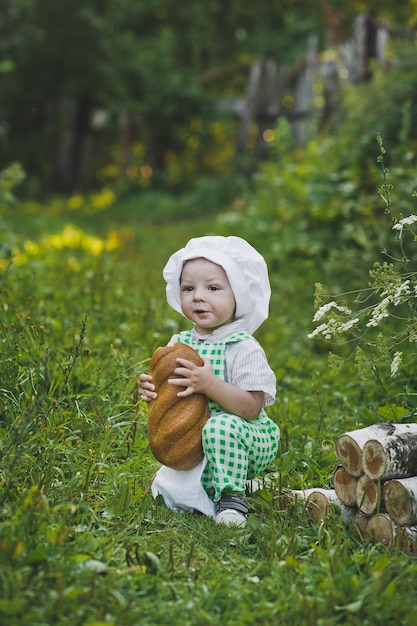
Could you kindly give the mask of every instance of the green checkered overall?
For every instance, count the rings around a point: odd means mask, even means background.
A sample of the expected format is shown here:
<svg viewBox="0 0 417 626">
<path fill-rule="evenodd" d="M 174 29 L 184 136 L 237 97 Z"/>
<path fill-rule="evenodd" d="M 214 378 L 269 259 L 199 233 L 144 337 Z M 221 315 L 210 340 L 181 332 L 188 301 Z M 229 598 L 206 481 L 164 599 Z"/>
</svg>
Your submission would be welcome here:
<svg viewBox="0 0 417 626">
<path fill-rule="evenodd" d="M 277 454 L 280 432 L 278 427 L 267 415 L 264 408 L 255 420 L 249 421 L 235 415 L 227 413 L 216 403 L 209 400 L 210 416 L 203 429 L 202 436 L 204 453 L 207 459 L 207 464 L 202 477 L 202 484 L 214 501 L 218 501 L 223 491 L 230 492 L 245 493 L 246 481 L 258 475 L 270 464 Z M 224 380 L 225 372 L 225 353 L 227 344 L 251 338 L 246 332 L 240 332 L 232 335 L 225 340 L 212 343 L 206 342 L 202 343 L 191 340 L 191 331 L 183 331 L 178 336 L 178 341 L 191 345 L 201 356 L 210 360 L 214 373 Z"/>
</svg>

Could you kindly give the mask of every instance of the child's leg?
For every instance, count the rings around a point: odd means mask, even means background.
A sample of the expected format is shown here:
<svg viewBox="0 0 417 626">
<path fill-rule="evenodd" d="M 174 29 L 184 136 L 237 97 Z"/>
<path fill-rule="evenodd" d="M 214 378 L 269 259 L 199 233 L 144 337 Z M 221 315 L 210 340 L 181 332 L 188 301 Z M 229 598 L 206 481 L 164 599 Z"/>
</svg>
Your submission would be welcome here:
<svg viewBox="0 0 417 626">
<path fill-rule="evenodd" d="M 223 491 L 244 494 L 246 487 L 246 480 L 258 474 L 265 469 L 276 456 L 279 438 L 279 428 L 269 420 L 256 420 L 251 422 L 230 414 L 221 413 L 212 415 L 206 423 L 203 429 L 203 449 L 208 462 L 202 478 L 203 486 L 207 489 L 214 489 L 214 502 L 219 500 Z"/>
</svg>

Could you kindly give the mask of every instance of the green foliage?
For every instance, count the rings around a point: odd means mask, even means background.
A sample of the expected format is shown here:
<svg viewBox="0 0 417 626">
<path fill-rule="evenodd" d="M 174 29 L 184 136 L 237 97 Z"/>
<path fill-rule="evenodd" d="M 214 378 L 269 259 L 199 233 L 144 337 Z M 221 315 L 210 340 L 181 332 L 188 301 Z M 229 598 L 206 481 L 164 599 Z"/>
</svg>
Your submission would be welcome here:
<svg viewBox="0 0 417 626">
<path fill-rule="evenodd" d="M 417 118 L 417 103 L 415 55 L 414 44 L 405 41 L 394 45 L 386 67 L 373 65 L 373 81 L 361 85 L 345 84 L 340 108 L 337 115 L 338 146 L 334 165 L 338 168 L 343 166 L 344 155 L 348 155 L 355 178 L 360 180 L 361 188 L 373 191 L 380 174 L 375 168 L 375 138 L 379 133 L 383 138 L 389 154 L 387 165 L 395 164 L 399 168 L 406 165 L 407 161 L 414 159 L 417 142 L 416 126 Z"/>
<path fill-rule="evenodd" d="M 308 4 L 300 0 L 259 0 L 256 4 L 228 3 L 218 0 L 203 3 L 190 0 L 182 6 L 172 0 L 132 3 L 125 0 L 86 0 L 82 3 L 63 0 L 56 6 L 45 0 L 3 0 L 0 45 L 2 88 L 0 95 L 1 141 L 4 162 L 20 161 L 28 174 L 27 187 L 29 197 L 47 191 L 69 192 L 83 188 L 95 188 L 103 170 L 111 166 L 117 170 L 119 180 L 134 188 L 152 184 L 157 187 L 188 188 L 195 177 L 229 175 L 236 144 L 238 120 L 233 113 L 221 111 L 225 100 L 232 104 L 246 92 L 249 66 L 255 59 L 275 59 L 283 70 L 304 56 L 308 37 L 314 32 L 323 43 L 327 37 L 349 39 L 352 21 L 359 11 L 368 10 L 402 25 L 412 23 L 415 7 L 412 1 L 402 2 L 401 9 L 391 0 L 368 3 L 325 0 Z M 351 117 L 352 142 L 349 148 L 363 164 L 371 162 L 372 139 L 379 130 L 390 143 L 399 125 L 404 139 L 413 136 L 415 121 L 414 67 L 409 62 L 407 78 L 393 65 L 390 92 L 397 115 L 393 115 L 385 97 L 384 74 L 379 71 L 381 87 L 371 107 L 360 108 L 360 102 L 366 100 L 366 91 L 354 108 L 368 133 L 357 134 L 361 124 Z M 341 116 L 350 115 L 352 97 L 346 88 L 346 107 Z M 374 129 L 376 118 L 386 127 Z M 371 120 L 376 107 L 380 113 Z"/>
<path fill-rule="evenodd" d="M 17 186 L 24 180 L 25 174 L 20 164 L 18 163 L 14 163 L 4 170 L 0 172 L 0 215 L 4 210 L 4 208 L 11 206 L 15 201 L 15 197 L 13 192 L 16 186 Z"/>
<path fill-rule="evenodd" d="M 314 6 L 307 10 L 299 0 L 259 2 L 252 6 L 213 0 L 204 3 L 190 2 L 180 5 L 172 0 L 154 0 L 140 3 L 88 0 L 82 3 L 63 0 L 59 5 L 37 0 L 6 0 L 2 12 L 0 53 L 5 60 L 0 98 L 0 114 L 2 121 L 2 147 L 7 161 L 19 160 L 30 175 L 30 194 L 39 188 L 51 191 L 70 191 L 82 187 L 83 182 L 91 189 L 96 183 L 96 173 L 117 157 L 116 165 L 121 169 L 121 177 L 129 177 L 128 166 L 153 168 L 155 183 L 177 185 L 178 179 L 172 176 L 172 163 L 181 170 L 181 183 L 198 174 L 217 173 L 216 161 L 224 162 L 223 145 L 229 155 L 235 143 L 236 125 L 231 115 L 226 120 L 215 104 L 219 99 L 240 97 L 246 87 L 247 71 L 252 59 L 272 56 L 290 62 L 298 57 L 312 28 L 320 29 L 320 14 Z M 221 144 L 212 137 L 212 125 L 220 122 L 229 144 Z M 144 148 L 144 163 L 129 159 L 136 146 Z M 203 157 L 207 147 L 216 154 L 207 160 Z M 303 19 L 294 16 L 298 6 L 302 6 Z M 197 119 L 203 130 L 197 133 L 192 127 Z"/>
<path fill-rule="evenodd" d="M 331 137 L 318 137 L 303 150 L 292 151 L 285 124 L 277 129 L 272 159 L 261 167 L 252 190 L 233 180 L 203 181 L 193 196 L 178 197 L 146 192 L 134 196 L 105 188 L 95 194 L 21 203 L 8 212 L 1 235 L 9 246 L 0 263 L 0 621 L 12 626 L 55 624 L 131 626 L 241 624 L 366 624 L 411 626 L 415 620 L 415 594 L 409 585 L 416 575 L 416 563 L 399 549 L 360 540 L 335 512 L 320 524 L 312 524 L 302 501 L 288 501 L 287 490 L 330 486 L 337 463 L 333 445 L 340 433 L 386 419 L 401 420 L 414 402 L 414 315 L 412 286 L 414 281 L 414 138 L 404 133 L 388 169 L 382 143 L 368 161 L 361 161 L 350 122 Z M 267 410 L 281 428 L 280 454 L 268 472 L 269 486 L 249 496 L 253 512 L 245 529 L 221 528 L 202 516 L 173 513 L 149 495 L 149 484 L 158 465 L 148 450 L 146 407 L 137 401 L 137 375 L 148 368 L 149 356 L 186 322 L 167 308 L 161 272 L 167 257 L 191 237 L 214 233 L 244 236 L 267 257 L 273 293 L 269 318 L 257 333 L 277 376 L 276 404 Z M 308 339 L 314 314 L 313 286 L 320 281 L 315 304 L 320 308 L 332 301 L 331 293 L 349 292 L 327 308 L 344 325 L 347 307 L 366 324 L 373 316 L 384 292 L 391 298 L 387 325 L 372 327 L 351 342 L 336 344 L 330 370 L 326 342 Z M 400 382 L 390 374 L 397 355 L 406 345 L 411 356 Z M 134 10 L 153 13 L 160 6 L 151 2 Z M 368 91 L 364 107 L 373 107 L 372 90 Z M 216 212 L 226 202 L 229 210 Z"/>
<path fill-rule="evenodd" d="M 57 6 L 37 0 L 5 0 L 2 15 L 0 51 L 3 65 L 0 101 L 1 131 L 1 156 L 5 162 L 20 160 L 28 173 L 29 195 L 42 190 L 66 192 L 85 187 L 94 188 L 97 174 L 110 163 L 120 170 L 120 179 L 130 180 L 133 170 L 146 166 L 153 171 L 152 181 L 159 186 L 185 184 L 195 175 L 217 174 L 220 168 L 231 165 L 230 153 L 235 150 L 237 131 L 235 115 L 230 111 L 225 115 L 219 103 L 241 98 L 247 87 L 248 68 L 253 61 L 262 58 L 277 58 L 285 67 L 303 55 L 309 33 L 323 31 L 321 8 L 307 6 L 299 0 L 263 0 L 252 6 L 215 0 L 203 3 L 194 1 L 181 5 L 171 0 L 156 0 L 144 3 L 102 0 L 64 0 Z M 143 150 L 143 161 L 131 156 L 138 149 Z M 223 128 L 222 138 L 215 135 L 219 123 Z"/>
<path fill-rule="evenodd" d="M 25 177 L 24 171 L 19 163 L 14 163 L 0 172 L 0 265 L 3 260 L 11 257 L 13 242 L 13 236 L 7 225 L 7 214 L 14 205 L 16 201 L 15 194 L 16 187 L 21 184 Z"/>
<path fill-rule="evenodd" d="M 319 336 L 330 342 L 340 339 L 351 346 L 347 358 L 355 358 L 359 374 L 363 377 L 372 372 L 392 411 L 393 420 L 398 419 L 398 404 L 414 411 L 416 407 L 414 388 L 415 368 L 416 311 L 415 303 L 416 287 L 416 273 L 410 269 L 411 259 L 416 260 L 412 245 L 416 242 L 415 225 L 417 218 L 414 214 L 399 219 L 395 216 L 392 195 L 393 185 L 388 182 L 389 171 L 385 164 L 386 153 L 381 136 L 377 136 L 380 153 L 377 159 L 381 166 L 383 181 L 379 193 L 385 205 L 387 224 L 391 229 L 398 253 L 385 250 L 385 255 L 390 261 L 375 262 L 369 273 L 370 280 L 366 288 L 332 297 L 318 283 L 316 291 L 316 311 L 313 322 L 319 324 L 309 336 L 313 338 Z M 342 361 L 337 364 L 339 368 Z"/>
<path fill-rule="evenodd" d="M 339 376 L 327 369 L 327 356 L 307 339 L 313 309 L 310 297 L 316 269 L 297 239 L 302 232 L 289 230 L 286 213 L 276 216 L 271 234 L 262 225 L 267 219 L 240 199 L 232 213 L 196 220 L 151 223 L 129 206 L 109 203 L 100 210 L 73 198 L 70 203 L 55 200 L 48 206 L 19 205 L 7 223 L 17 242 L 11 261 L 4 261 L 1 268 L 0 442 L 1 446 L 0 548 L 0 616 L 9 624 L 127 624 L 255 624 L 317 622 L 357 624 L 359 619 L 378 624 L 407 623 L 415 603 L 407 583 L 415 567 L 401 551 L 388 555 L 384 547 L 360 543 L 335 515 L 321 525 L 313 525 L 302 502 L 286 503 L 285 489 L 330 485 L 336 461 L 332 445 L 341 431 L 375 419 L 369 407 L 373 395 L 356 384 L 355 374 Z M 274 293 L 270 318 L 258 333 L 277 375 L 278 397 L 270 412 L 282 429 L 281 451 L 270 472 L 271 487 L 251 495 L 253 513 L 245 530 L 215 527 L 212 521 L 201 516 L 174 514 L 149 495 L 149 482 L 158 466 L 147 448 L 146 408 L 137 402 L 136 381 L 139 372 L 147 370 L 149 355 L 185 323 L 167 309 L 161 275 L 166 257 L 191 237 L 210 232 L 245 235 L 263 251 L 269 262 Z"/>
</svg>

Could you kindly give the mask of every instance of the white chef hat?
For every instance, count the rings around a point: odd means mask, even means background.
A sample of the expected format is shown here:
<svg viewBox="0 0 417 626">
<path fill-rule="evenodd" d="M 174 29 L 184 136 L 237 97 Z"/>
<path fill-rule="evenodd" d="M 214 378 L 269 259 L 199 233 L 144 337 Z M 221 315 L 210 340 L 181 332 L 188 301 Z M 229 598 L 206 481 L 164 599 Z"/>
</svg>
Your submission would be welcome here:
<svg viewBox="0 0 417 626">
<path fill-rule="evenodd" d="M 244 239 L 234 236 L 205 236 L 191 239 L 185 246 L 170 257 L 163 271 L 163 276 L 167 284 L 166 291 L 168 304 L 175 310 L 182 314 L 180 295 L 180 280 L 184 262 L 191 259 L 204 258 L 222 267 L 226 273 L 236 301 L 236 309 L 235 318 L 244 320 L 249 333 L 253 333 L 268 317 L 269 305 L 271 293 L 267 267 L 264 258 Z"/>
</svg>

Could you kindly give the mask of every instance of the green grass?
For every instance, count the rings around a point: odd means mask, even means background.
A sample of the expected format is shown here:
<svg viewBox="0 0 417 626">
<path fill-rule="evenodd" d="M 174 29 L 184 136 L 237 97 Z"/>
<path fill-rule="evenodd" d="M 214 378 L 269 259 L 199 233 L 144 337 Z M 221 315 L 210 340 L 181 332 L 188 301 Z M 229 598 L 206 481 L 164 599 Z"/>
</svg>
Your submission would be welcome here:
<svg viewBox="0 0 417 626">
<path fill-rule="evenodd" d="M 333 444 L 339 433 L 371 422 L 383 400 L 371 386 L 360 385 L 352 367 L 332 375 L 327 366 L 327 350 L 306 338 L 312 327 L 314 281 L 321 279 L 321 261 L 303 252 L 302 239 L 276 216 L 273 236 L 266 234 L 261 222 L 243 216 L 231 223 L 225 216 L 149 223 L 138 215 L 115 213 L 115 209 L 91 217 L 64 213 L 16 213 L 5 221 L 13 243 L 37 242 L 39 247 L 2 264 L 0 299 L 0 624 L 15 625 L 128 626 L 318 624 L 414 624 L 416 562 L 401 552 L 358 540 L 336 514 L 321 524 L 312 524 L 302 503 L 286 504 L 281 488 L 329 487 L 337 463 Z M 154 350 L 185 324 L 183 319 L 167 308 L 161 271 L 169 255 L 193 236 L 214 233 L 244 235 L 262 250 L 270 264 L 273 289 L 270 318 L 258 334 L 278 378 L 277 402 L 268 412 L 282 428 L 281 453 L 271 468 L 273 486 L 250 497 L 253 511 L 246 529 L 221 528 L 199 515 L 173 513 L 149 495 L 149 484 L 158 465 L 148 450 L 146 407 L 137 401 L 136 380 Z M 66 223 L 78 225 L 83 236 L 62 243 Z M 109 241 L 116 232 L 118 247 L 97 253 L 97 240 Z"/>
</svg>

